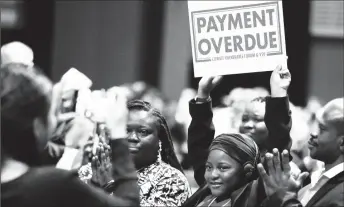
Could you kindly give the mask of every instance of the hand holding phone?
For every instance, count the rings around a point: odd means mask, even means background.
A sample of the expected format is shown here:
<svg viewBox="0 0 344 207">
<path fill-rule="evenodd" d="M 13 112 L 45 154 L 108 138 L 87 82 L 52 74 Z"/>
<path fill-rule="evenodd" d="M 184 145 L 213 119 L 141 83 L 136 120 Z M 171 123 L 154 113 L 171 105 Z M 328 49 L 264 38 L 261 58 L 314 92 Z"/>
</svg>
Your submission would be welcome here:
<svg viewBox="0 0 344 207">
<path fill-rule="evenodd" d="M 74 68 L 71 68 L 62 76 L 61 81 L 63 83 L 62 104 L 60 108 L 62 113 L 76 112 L 79 91 L 86 89 L 89 89 L 92 85 L 92 81 L 85 75 Z"/>
</svg>

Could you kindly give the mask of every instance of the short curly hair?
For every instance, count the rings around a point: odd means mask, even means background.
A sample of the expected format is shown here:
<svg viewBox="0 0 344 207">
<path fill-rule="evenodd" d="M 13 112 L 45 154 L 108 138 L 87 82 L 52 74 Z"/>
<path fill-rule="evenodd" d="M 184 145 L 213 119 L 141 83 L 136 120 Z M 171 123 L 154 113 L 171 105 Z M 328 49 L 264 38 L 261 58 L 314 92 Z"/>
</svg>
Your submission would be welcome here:
<svg viewBox="0 0 344 207">
<path fill-rule="evenodd" d="M 1 116 L 1 132 L 2 144 L 1 149 L 8 155 L 14 158 L 32 165 L 37 157 L 36 145 L 37 141 L 34 135 L 34 122 L 36 118 L 40 118 L 46 123 L 50 107 L 50 99 L 52 84 L 50 80 L 35 66 L 29 66 L 18 63 L 10 63 L 5 65 L 1 66 L 0 75 Z M 21 148 L 20 146 L 26 146 Z"/>
</svg>

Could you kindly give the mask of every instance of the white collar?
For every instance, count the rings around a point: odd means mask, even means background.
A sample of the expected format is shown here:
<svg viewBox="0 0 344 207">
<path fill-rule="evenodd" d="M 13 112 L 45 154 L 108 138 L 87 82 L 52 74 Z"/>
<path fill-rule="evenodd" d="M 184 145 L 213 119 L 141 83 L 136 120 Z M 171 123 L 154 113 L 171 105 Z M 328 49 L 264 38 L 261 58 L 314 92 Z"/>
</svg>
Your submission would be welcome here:
<svg viewBox="0 0 344 207">
<path fill-rule="evenodd" d="M 341 163 L 340 163 L 330 169 L 323 173 L 323 175 L 330 179 L 342 172 L 344 171 L 344 162 L 343 162 Z"/>
<path fill-rule="evenodd" d="M 344 171 L 344 163 L 340 163 L 330 169 L 326 171 L 325 172 L 325 167 L 323 167 L 320 169 L 312 173 L 311 180 L 311 187 L 313 187 L 317 184 L 320 179 L 325 178 L 328 180 L 332 178 L 338 174 Z"/>
</svg>

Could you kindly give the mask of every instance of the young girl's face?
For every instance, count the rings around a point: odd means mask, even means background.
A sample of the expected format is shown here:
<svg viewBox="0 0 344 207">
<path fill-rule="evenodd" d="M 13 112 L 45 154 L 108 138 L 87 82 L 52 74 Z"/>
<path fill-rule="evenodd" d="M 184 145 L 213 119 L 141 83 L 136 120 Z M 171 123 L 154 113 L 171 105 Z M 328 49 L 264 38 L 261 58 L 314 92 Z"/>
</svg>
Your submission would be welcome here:
<svg viewBox="0 0 344 207">
<path fill-rule="evenodd" d="M 244 112 L 242 116 L 242 122 L 239 129 L 240 133 L 244 134 L 254 139 L 254 140 L 257 144 L 259 146 L 263 145 L 266 140 L 268 136 L 268 131 L 264 121 L 265 111 L 265 103 L 263 102 L 253 101 L 247 105 Z"/>
<path fill-rule="evenodd" d="M 229 195 L 236 189 L 239 187 L 239 183 L 243 180 L 243 169 L 241 165 L 227 154 L 220 150 L 215 150 L 210 151 L 206 165 L 205 179 L 211 192 L 213 196 L 219 197 Z"/>
</svg>

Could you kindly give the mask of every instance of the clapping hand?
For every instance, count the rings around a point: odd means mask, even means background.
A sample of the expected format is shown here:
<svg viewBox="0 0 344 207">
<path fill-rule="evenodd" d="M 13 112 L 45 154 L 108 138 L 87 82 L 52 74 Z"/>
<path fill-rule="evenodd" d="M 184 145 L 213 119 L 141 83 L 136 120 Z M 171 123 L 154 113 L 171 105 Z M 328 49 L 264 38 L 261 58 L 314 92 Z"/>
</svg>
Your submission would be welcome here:
<svg viewBox="0 0 344 207">
<path fill-rule="evenodd" d="M 291 173 L 289 162 L 289 154 L 287 150 L 282 151 L 282 163 L 280 160 L 280 154 L 278 150 L 274 148 L 273 152 L 273 156 L 270 152 L 266 154 L 266 159 L 268 175 L 262 164 L 258 164 L 258 170 L 261 177 L 264 183 L 265 189 L 268 196 L 271 196 L 278 191 L 297 193 L 302 186 L 303 182 L 308 176 L 308 172 L 304 172 L 299 175 L 295 178 Z"/>
<path fill-rule="evenodd" d="M 91 178 L 93 183 L 97 183 L 98 185 L 103 186 L 113 180 L 112 173 L 112 168 L 110 156 L 111 152 L 110 146 L 104 143 L 99 143 L 99 144 L 97 148 L 96 153 L 97 154 L 92 157 L 91 165 L 92 169 L 92 178 Z"/>
</svg>

